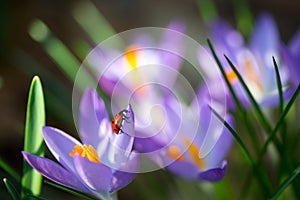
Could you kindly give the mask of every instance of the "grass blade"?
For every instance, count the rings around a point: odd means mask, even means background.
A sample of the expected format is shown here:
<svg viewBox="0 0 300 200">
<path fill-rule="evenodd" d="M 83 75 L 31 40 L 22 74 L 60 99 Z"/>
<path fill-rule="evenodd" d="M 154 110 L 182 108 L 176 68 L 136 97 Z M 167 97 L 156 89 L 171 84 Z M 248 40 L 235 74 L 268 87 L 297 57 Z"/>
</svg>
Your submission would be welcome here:
<svg viewBox="0 0 300 200">
<path fill-rule="evenodd" d="M 20 181 L 21 179 L 21 178 L 17 172 L 5 161 L 4 162 L 3 158 L 0 157 L 0 168 L 1 168 L 12 177 L 17 181 Z"/>
<path fill-rule="evenodd" d="M 110 37 L 116 34 L 115 30 L 112 27 L 102 15 L 98 10 L 96 6 L 90 1 L 82 1 L 84 2 L 77 3 L 77 4 L 73 11 L 73 16 L 75 19 L 79 24 L 88 34 L 91 39 L 97 44 L 98 44 L 109 37 Z"/>
<path fill-rule="evenodd" d="M 60 40 L 52 33 L 44 22 L 38 19 L 34 20 L 29 29 L 29 33 L 32 38 L 33 39 L 41 44 L 49 56 L 56 62 L 58 66 L 72 82 L 75 82 L 76 76 L 81 64 L 78 60 L 72 53 L 64 44 L 61 40 Z M 92 78 L 88 72 L 82 69 L 81 74 L 81 78 L 78 82 L 78 86 L 83 92 L 86 88 L 86 85 L 92 86 L 94 82 Z"/>
<path fill-rule="evenodd" d="M 233 136 L 239 145 L 239 146 L 241 149 L 247 160 L 251 166 L 254 172 L 256 172 L 262 185 L 264 189 L 265 195 L 268 195 L 271 189 L 271 187 L 265 175 L 261 169 L 260 166 L 255 163 L 254 160 L 246 147 L 242 140 L 233 128 L 216 112 L 213 108 L 209 106 L 213 113 L 225 126 Z"/>
<path fill-rule="evenodd" d="M 217 10 L 216 12 L 216 7 L 214 2 L 209 0 L 199 0 L 197 1 L 198 5 L 198 8 L 200 12 L 202 19 L 206 25 L 208 25 L 214 20 L 218 17 Z"/>
<path fill-rule="evenodd" d="M 40 156 L 44 156 L 44 143 L 42 133 L 42 128 L 45 124 L 45 108 L 43 91 L 41 82 L 39 77 L 35 76 L 32 81 L 30 88 L 27 107 L 26 118 L 25 132 L 24 145 L 24 151 Z M 22 192 L 21 194 L 23 198 L 27 194 L 31 194 L 37 196 L 40 194 L 42 185 L 42 177 L 39 173 L 29 166 L 24 159 L 23 171 L 22 184 Z"/>
<path fill-rule="evenodd" d="M 237 106 L 238 115 L 242 118 L 245 124 L 247 130 L 249 134 L 253 144 L 257 152 L 259 151 L 259 143 L 256 138 L 253 131 L 252 131 L 253 129 L 248 121 L 246 113 L 237 96 L 230 82 L 222 65 L 218 57 L 217 56 L 213 46 L 208 38 L 207 42 L 210 49 L 216 62 L 229 90 L 232 97 L 236 106 Z"/>
<path fill-rule="evenodd" d="M 45 180 L 45 184 L 46 183 L 51 186 L 55 187 L 59 189 L 67 192 L 75 196 L 88 200 L 95 200 L 97 199 L 85 194 L 69 188 L 63 186 L 47 180 Z"/>
<path fill-rule="evenodd" d="M 279 99 L 280 110 L 281 114 L 283 110 L 284 98 L 283 100 L 283 95 L 282 86 L 281 79 L 278 66 L 274 57 L 273 55 L 272 57 L 274 66 L 276 74 L 277 85 L 278 89 Z"/>
<path fill-rule="evenodd" d="M 295 181 L 295 178 L 299 175 L 300 171 L 300 166 L 298 166 L 292 173 L 279 187 L 275 193 L 271 198 L 271 200 L 276 200 L 279 196 L 289 185 L 294 179 Z"/>
<path fill-rule="evenodd" d="M 13 200 L 19 200 L 21 199 L 19 194 L 11 182 L 6 178 L 4 178 L 3 181 L 5 185 L 8 192 Z"/>
<path fill-rule="evenodd" d="M 265 129 L 267 133 L 270 133 L 272 129 L 271 128 L 270 124 L 267 121 L 267 120 L 254 97 L 240 74 L 236 68 L 230 60 L 225 54 L 224 56 L 225 58 L 229 64 L 231 68 L 234 72 L 238 78 L 238 79 L 242 85 L 247 94 L 250 99 L 250 100 L 254 107 L 257 114 Z"/>
<path fill-rule="evenodd" d="M 275 128 L 274 129 L 269 136 L 262 149 L 259 155 L 259 163 L 261 162 L 263 157 L 267 150 L 268 146 L 273 140 L 274 139 L 277 132 L 283 123 L 284 120 L 290 109 L 294 103 L 298 96 L 300 91 L 300 84 L 299 84 L 296 90 L 288 103 L 286 107 L 283 111 L 280 118 L 276 124 Z"/>
<path fill-rule="evenodd" d="M 238 29 L 245 37 L 247 39 L 252 31 L 253 23 L 253 17 L 249 8 L 248 2 L 245 0 L 234 0 L 234 3 L 235 17 L 237 21 L 237 25 Z"/>
</svg>

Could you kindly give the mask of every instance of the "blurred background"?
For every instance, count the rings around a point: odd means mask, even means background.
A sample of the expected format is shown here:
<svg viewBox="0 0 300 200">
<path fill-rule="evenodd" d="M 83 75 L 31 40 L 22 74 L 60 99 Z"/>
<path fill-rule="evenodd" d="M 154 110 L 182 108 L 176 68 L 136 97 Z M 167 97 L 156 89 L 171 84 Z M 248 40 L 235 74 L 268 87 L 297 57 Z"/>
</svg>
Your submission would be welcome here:
<svg viewBox="0 0 300 200">
<path fill-rule="evenodd" d="M 80 64 L 90 48 L 113 34 L 134 28 L 147 26 L 164 27 L 173 20 L 180 20 L 187 24 L 187 35 L 204 44 L 206 38 L 205 19 L 202 14 L 209 11 L 209 5 L 214 4 L 219 16 L 226 20 L 234 26 L 238 24 L 238 16 L 249 10 L 254 19 L 259 14 L 263 12 L 269 12 L 276 20 L 282 41 L 286 43 L 296 32 L 300 26 L 300 0 L 262 0 L 258 1 L 252 0 L 217 0 L 213 1 L 205 0 L 164 0 L 160 1 L 140 0 L 94 0 L 90 1 L 68 0 L 2 0 L 0 4 L 0 156 L 21 173 L 22 162 L 21 151 L 23 147 L 23 137 L 26 107 L 30 81 L 34 75 L 39 75 L 44 86 L 47 112 L 47 124 L 60 128 L 65 131 L 77 135 L 73 122 L 71 104 L 71 97 L 73 84 L 72 79 L 72 72 L 67 72 L 61 69 L 58 65 L 68 65 L 76 71 L 76 64 Z M 139 199 L 185 199 L 184 194 L 174 188 L 179 187 L 189 193 L 191 198 L 195 198 L 202 192 L 194 184 L 183 181 L 178 182 L 176 178 L 171 179 L 169 174 L 160 171 L 142 175 L 129 186 L 120 191 L 120 199 L 134 198 Z M 43 196 L 50 199 L 54 198 L 57 193 L 53 194 L 56 189 L 46 185 L 43 191 Z M 0 196 L 2 200 L 8 198 L 2 182 L 0 188 Z M 57 52 L 52 56 L 49 41 L 56 42 Z M 68 58 L 62 58 L 58 57 L 64 54 L 65 50 L 69 51 L 73 62 L 68 62 Z M 210 185 L 203 184 L 204 190 L 210 192 Z M 5 175 L 1 168 L 0 175 L 1 180 Z M 238 11 L 239 6 L 248 9 Z M 97 20 L 103 21 L 97 25 Z M 68 197 L 65 193 L 64 200 Z M 230 181 L 227 177 L 225 181 Z M 162 185 L 166 183 L 170 185 Z"/>
</svg>

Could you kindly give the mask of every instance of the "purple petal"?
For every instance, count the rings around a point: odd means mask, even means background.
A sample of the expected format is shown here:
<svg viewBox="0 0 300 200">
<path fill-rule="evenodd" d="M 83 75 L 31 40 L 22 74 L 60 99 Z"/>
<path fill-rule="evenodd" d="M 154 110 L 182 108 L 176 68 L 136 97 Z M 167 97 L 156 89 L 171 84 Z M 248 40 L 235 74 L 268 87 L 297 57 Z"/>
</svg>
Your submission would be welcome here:
<svg viewBox="0 0 300 200">
<path fill-rule="evenodd" d="M 279 35 L 276 24 L 273 18 L 269 15 L 265 13 L 258 18 L 254 27 L 254 31 L 250 40 L 250 45 L 251 49 L 255 54 L 256 56 L 260 58 L 262 62 L 266 64 L 271 69 L 273 69 L 273 66 L 271 56 L 277 56 L 278 52 L 279 44 Z"/>
<path fill-rule="evenodd" d="M 264 98 L 262 102 L 260 102 L 260 105 L 264 107 L 274 107 L 278 105 L 279 105 L 279 97 L 277 92 L 276 94 L 270 95 L 265 98 Z M 296 86 L 292 87 L 283 92 L 283 99 L 285 102 L 289 100 L 292 96 L 294 93 L 296 89 Z M 298 83 L 299 85 L 299 82 Z"/>
<path fill-rule="evenodd" d="M 285 47 L 282 47 L 281 50 L 284 61 L 288 69 L 289 77 L 291 82 L 295 85 L 297 85 L 300 81 L 300 69 L 299 65 L 300 61 L 300 54 L 295 56 L 295 55 L 292 54 L 290 50 Z M 300 47 L 300 44 L 299 45 Z"/>
<path fill-rule="evenodd" d="M 139 170 L 140 162 L 138 155 L 134 150 L 133 152 L 132 152 L 127 164 L 118 170 L 113 173 L 113 176 L 111 184 L 111 193 L 120 189 L 124 187 L 130 183 L 136 176 Z"/>
<path fill-rule="evenodd" d="M 196 180 L 197 178 L 198 172 L 199 174 L 199 169 L 196 165 L 191 162 L 187 161 L 175 161 L 168 166 L 165 168 L 168 170 L 182 178 L 187 179 Z"/>
<path fill-rule="evenodd" d="M 37 156 L 24 152 L 22 152 L 23 155 L 27 162 L 35 169 L 44 176 L 49 179 L 57 183 L 73 189 L 78 190 L 84 192 L 88 192 L 87 188 L 81 183 L 77 177 L 77 176 L 70 172 L 65 169 L 58 164 L 49 159 Z"/>
<path fill-rule="evenodd" d="M 154 137 L 144 138 L 135 138 L 134 143 L 134 149 L 138 150 L 139 152 L 146 153 L 155 151 L 160 149 L 164 147 L 164 146 L 165 145 L 160 142 L 159 137 L 153 136 Z"/>
<path fill-rule="evenodd" d="M 44 127 L 43 128 L 43 134 L 46 144 L 54 156 L 65 168 L 70 170 L 74 172 L 76 171 L 74 165 L 73 158 L 68 154 L 74 149 L 75 145 L 81 145 L 81 143 L 74 138 L 60 130 L 52 127 L 48 127 L 46 126 Z"/>
<path fill-rule="evenodd" d="M 224 159 L 227 155 L 232 145 L 233 140 L 233 136 L 232 135 L 226 127 L 224 127 L 223 131 L 219 139 L 215 145 L 212 150 L 209 154 L 205 159 L 207 163 L 206 163 L 208 168 L 213 168 L 219 165 Z M 225 120 L 229 123 L 232 128 L 233 126 L 233 119 L 232 117 L 228 115 Z"/>
<path fill-rule="evenodd" d="M 300 56 L 300 30 L 298 30 L 294 37 L 292 39 L 289 43 L 289 48 L 292 54 L 298 56 Z"/>
<path fill-rule="evenodd" d="M 223 161 L 222 166 L 219 168 L 210 169 L 206 171 L 202 172 L 198 174 L 198 179 L 212 182 L 216 182 L 221 180 L 225 175 L 226 174 L 227 162 L 225 161 Z"/>
<path fill-rule="evenodd" d="M 108 193 L 110 189 L 110 186 L 112 178 L 112 172 L 110 168 L 102 164 L 92 162 L 87 159 L 77 155 L 74 156 L 74 161 L 76 168 L 77 172 L 84 183 L 91 189 L 101 193 Z"/>
<path fill-rule="evenodd" d="M 94 89 L 90 88 L 84 93 L 84 94 L 81 101 L 80 108 L 79 124 L 80 132 L 80 136 L 83 142 L 83 143 L 95 146 L 98 144 L 101 139 L 98 134 L 99 124 L 103 119 L 107 119 L 108 118 L 104 103 L 101 99 L 100 100 L 97 93 Z"/>
<path fill-rule="evenodd" d="M 236 59 L 235 55 L 243 46 L 243 42 L 244 44 L 243 38 L 240 33 L 232 28 L 229 24 L 222 20 L 218 20 L 214 23 L 213 23 L 211 27 L 212 43 L 215 47 L 215 49 L 218 49 L 217 54 L 223 64 L 224 67 L 228 66 L 228 65 L 223 55 L 227 55 L 234 64 L 236 63 Z"/>
</svg>

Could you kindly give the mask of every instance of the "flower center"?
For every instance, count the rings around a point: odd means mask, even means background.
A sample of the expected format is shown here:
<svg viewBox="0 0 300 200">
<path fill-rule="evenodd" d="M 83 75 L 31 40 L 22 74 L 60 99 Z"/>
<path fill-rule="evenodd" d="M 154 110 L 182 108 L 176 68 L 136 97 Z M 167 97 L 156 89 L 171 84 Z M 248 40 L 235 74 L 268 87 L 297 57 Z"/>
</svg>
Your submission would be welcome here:
<svg viewBox="0 0 300 200">
<path fill-rule="evenodd" d="M 173 159 L 181 161 L 184 160 L 184 159 L 181 154 L 179 148 L 173 145 L 169 147 L 167 155 L 168 156 L 171 158 L 173 158 Z"/>
<path fill-rule="evenodd" d="M 100 163 L 100 160 L 97 152 L 92 145 L 87 146 L 87 145 L 84 144 L 83 146 L 77 145 L 74 146 L 74 149 L 68 154 L 72 157 L 74 157 L 74 155 L 78 155 L 84 158 L 88 158 L 91 161 L 96 163 Z"/>
<path fill-rule="evenodd" d="M 205 164 L 204 160 L 199 157 L 200 153 L 199 150 L 196 145 L 191 142 L 188 138 L 185 138 L 184 140 L 185 144 L 188 148 L 187 150 L 193 161 L 199 169 L 201 169 L 205 168 Z M 179 148 L 173 145 L 169 147 L 167 154 L 167 156 L 174 159 L 178 161 L 182 161 L 185 160 L 185 159 L 181 153 Z"/>
<path fill-rule="evenodd" d="M 125 56 L 132 69 L 136 69 L 137 67 L 137 46 L 133 45 L 130 46 L 126 49 Z"/>
<path fill-rule="evenodd" d="M 246 74 L 246 78 L 247 76 L 248 80 L 252 82 L 252 84 L 254 84 L 260 89 L 258 90 L 262 90 L 262 86 L 260 81 L 258 77 L 259 77 L 255 70 L 254 69 L 253 65 L 250 59 L 246 58 L 244 62 Z"/>
</svg>

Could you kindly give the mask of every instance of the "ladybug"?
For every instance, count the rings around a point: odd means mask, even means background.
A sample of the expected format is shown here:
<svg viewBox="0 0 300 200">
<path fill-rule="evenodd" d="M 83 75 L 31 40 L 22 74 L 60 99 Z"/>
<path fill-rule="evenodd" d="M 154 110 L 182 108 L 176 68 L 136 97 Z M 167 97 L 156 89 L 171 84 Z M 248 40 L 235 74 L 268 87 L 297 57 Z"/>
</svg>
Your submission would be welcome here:
<svg viewBox="0 0 300 200">
<path fill-rule="evenodd" d="M 118 135 L 120 132 L 121 131 L 123 132 L 121 128 L 124 120 L 125 120 L 129 117 L 126 117 L 126 113 L 129 111 L 125 109 L 121 111 L 113 117 L 111 124 L 113 132 Z"/>
</svg>

